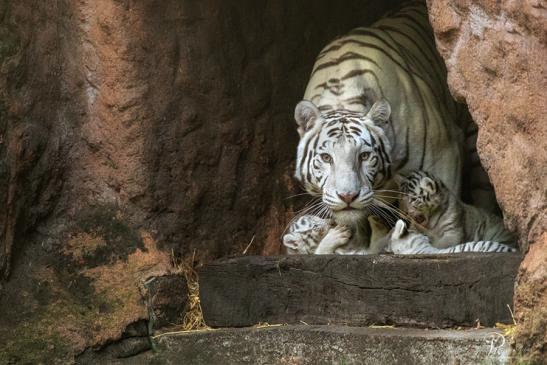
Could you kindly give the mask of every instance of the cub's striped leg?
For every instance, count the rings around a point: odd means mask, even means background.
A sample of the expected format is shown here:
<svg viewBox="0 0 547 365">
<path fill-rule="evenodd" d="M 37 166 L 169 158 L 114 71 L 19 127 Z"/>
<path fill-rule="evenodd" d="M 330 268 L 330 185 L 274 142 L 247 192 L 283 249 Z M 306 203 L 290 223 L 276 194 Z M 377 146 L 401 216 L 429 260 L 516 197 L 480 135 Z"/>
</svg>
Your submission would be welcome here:
<svg viewBox="0 0 547 365">
<path fill-rule="evenodd" d="M 440 250 L 439 249 L 440 253 L 451 253 L 474 252 L 517 252 L 517 249 L 508 245 L 493 241 L 474 241 L 472 242 L 468 242 L 458 245 L 444 249 Z"/>
</svg>

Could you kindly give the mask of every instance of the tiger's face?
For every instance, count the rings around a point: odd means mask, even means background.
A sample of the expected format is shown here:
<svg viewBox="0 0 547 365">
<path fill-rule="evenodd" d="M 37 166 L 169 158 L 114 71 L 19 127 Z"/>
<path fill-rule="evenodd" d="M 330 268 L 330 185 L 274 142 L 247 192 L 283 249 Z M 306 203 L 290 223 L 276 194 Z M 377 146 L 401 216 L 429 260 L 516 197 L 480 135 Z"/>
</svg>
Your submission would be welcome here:
<svg viewBox="0 0 547 365">
<path fill-rule="evenodd" d="M 417 223 L 426 227 L 431 217 L 445 201 L 446 197 L 444 185 L 441 181 L 424 171 L 417 170 L 411 172 L 405 176 L 401 176 L 395 177 L 402 195 L 400 202 L 401 209 L 405 212 Z"/>
<path fill-rule="evenodd" d="M 310 102 L 304 101 L 298 104 L 295 114 L 301 138 L 298 148 L 296 171 L 295 175 L 303 184 L 307 191 L 313 194 L 321 194 L 323 203 L 333 212 L 338 221 L 350 222 L 360 218 L 365 214 L 365 208 L 373 203 L 374 190 L 390 178 L 390 159 L 391 145 L 383 130 L 388 121 L 391 110 L 387 101 L 381 100 L 375 104 L 367 114 L 345 110 L 336 110 L 322 113 Z"/>
</svg>

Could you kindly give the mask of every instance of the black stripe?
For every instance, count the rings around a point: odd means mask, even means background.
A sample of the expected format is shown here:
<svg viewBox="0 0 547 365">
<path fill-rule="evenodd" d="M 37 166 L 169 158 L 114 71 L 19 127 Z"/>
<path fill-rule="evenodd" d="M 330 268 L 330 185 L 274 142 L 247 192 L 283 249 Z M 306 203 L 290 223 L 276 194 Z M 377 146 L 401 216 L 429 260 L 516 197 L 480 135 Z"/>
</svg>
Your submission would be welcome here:
<svg viewBox="0 0 547 365">
<path fill-rule="evenodd" d="M 396 49 L 387 41 L 380 36 L 378 34 L 374 33 L 372 29 L 365 29 L 359 28 L 354 30 L 349 34 L 353 34 L 367 36 L 376 39 L 381 42 L 390 49 L 397 54 L 401 53 Z M 396 64 L 407 72 L 412 72 L 406 69 L 405 67 L 383 48 L 376 45 L 372 43 L 360 41 L 355 42 L 359 44 L 364 47 L 368 47 L 379 51 L 389 58 L 392 62 Z"/>
<path fill-rule="evenodd" d="M 425 156 L 427 132 L 428 127 L 430 124 L 425 103 L 423 99 L 422 93 L 418 92 L 417 94 L 418 96 L 425 123 L 425 128 L 422 128 L 423 130 L 422 149 L 422 153 L 420 157 L 420 170 L 422 170 Z M 415 74 L 409 72 L 410 79 L 417 91 L 419 89 L 416 81 L 414 78 Z M 416 75 L 426 83 L 426 85 L 429 85 L 424 79 Z M 408 64 L 405 59 L 405 64 L 406 62 L 408 67 Z"/>
<path fill-rule="evenodd" d="M 426 81 L 423 77 L 420 77 L 424 82 L 437 104 L 438 109 L 441 110 L 446 103 L 442 100 L 446 100 L 447 96 L 446 95 L 446 83 L 442 81 L 437 71 L 433 70 L 439 84 L 438 85 L 442 91 L 442 99 L 440 99 L 440 96 L 432 84 L 433 80 Z M 412 68 L 408 62 L 409 58 L 414 60 L 414 63 L 418 66 L 422 68 L 424 75 L 429 75 L 429 70 L 432 66 L 434 69 L 434 64 L 429 68 L 423 68 L 425 67 L 422 63 L 417 61 L 415 55 L 409 50 L 398 42 L 386 31 L 386 35 L 398 46 L 398 48 L 401 52 L 407 58 L 403 57 L 410 70 Z M 446 122 L 443 117 L 440 121 L 444 124 Z"/>
<path fill-rule="evenodd" d="M 384 93 L 378 78 L 375 73 L 374 71 L 365 69 L 355 69 L 345 74 L 342 78 L 344 81 L 351 78 L 362 75 L 366 74 L 370 74 L 374 79 L 377 87 L 380 92 L 381 96 L 384 97 Z"/>
<path fill-rule="evenodd" d="M 367 61 L 373 64 L 377 67 L 380 68 L 378 64 L 372 59 L 366 56 L 353 52 L 347 52 L 342 55 L 334 60 L 333 61 L 329 61 L 319 65 L 313 70 L 311 74 L 312 76 L 318 71 L 325 68 L 338 65 L 344 61 L 355 60 L 362 60 Z"/>
<path fill-rule="evenodd" d="M 311 179 L 311 170 L 310 166 L 308 166 L 307 173 L 306 177 L 308 182 L 311 184 L 312 180 Z M 309 163 L 313 156 L 313 152 L 310 150 L 308 154 L 308 159 L 307 163 Z"/>
<path fill-rule="evenodd" d="M 445 79 L 446 71 L 439 69 L 439 63 L 434 61 L 423 51 L 421 46 L 411 37 L 407 34 L 394 27 L 388 26 L 379 26 L 378 28 L 386 31 L 392 41 L 398 45 L 400 49 L 406 50 L 405 51 L 406 56 L 412 58 L 416 64 L 420 67 L 425 75 L 429 75 L 432 70 L 437 83 L 440 87 L 443 94 L 443 99 L 446 99 L 447 95 L 446 94 Z M 413 43 L 417 50 L 422 50 L 421 54 L 426 60 L 429 66 L 423 64 L 421 61 L 414 53 L 409 51 L 406 47 L 404 47 L 398 42 L 389 34 L 389 32 L 397 34 L 406 38 Z M 438 97 L 437 93 L 433 93 L 433 97 Z M 433 55 L 433 56 L 438 58 L 438 55 Z M 442 70 L 443 75 L 439 74 Z M 438 102 L 442 104 L 442 100 Z M 429 87 L 432 89 L 434 87 Z"/>
<path fill-rule="evenodd" d="M 316 136 L 313 137 L 309 139 L 308 140 L 306 143 L 300 163 L 300 174 L 302 177 L 303 179 L 303 171 L 305 164 L 304 164 L 307 158 L 308 152 L 309 144 L 313 138 L 318 138 L 317 134 Z"/>
</svg>

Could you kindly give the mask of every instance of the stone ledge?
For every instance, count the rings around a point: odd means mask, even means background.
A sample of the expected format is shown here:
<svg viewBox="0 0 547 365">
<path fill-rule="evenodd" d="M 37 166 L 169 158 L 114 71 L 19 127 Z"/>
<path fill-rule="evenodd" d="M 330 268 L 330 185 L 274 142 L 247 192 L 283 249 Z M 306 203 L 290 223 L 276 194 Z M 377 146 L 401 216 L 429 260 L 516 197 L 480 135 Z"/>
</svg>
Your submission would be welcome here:
<svg viewBox="0 0 547 365">
<path fill-rule="evenodd" d="M 476 254 L 467 254 L 426 256 L 370 255 L 364 256 L 313 256 L 245 257 L 219 260 L 203 268 L 200 272 L 200 296 L 205 322 L 212 327 L 240 327 L 251 326 L 262 322 L 292 324 L 338 324 L 358 326 L 377 324 L 438 328 L 456 326 L 474 326 L 478 319 L 482 325 L 492 326 L 497 322 L 511 322 L 508 305 L 512 305 L 515 278 L 521 258 L 519 254 Z"/>
<path fill-rule="evenodd" d="M 168 335 L 157 338 L 157 353 L 144 354 L 139 357 L 121 360 L 116 364 L 172 364 L 207 365 L 251 364 L 255 365 L 270 364 L 303 365 L 335 364 L 340 365 L 360 364 L 375 365 L 398 364 L 410 365 L 417 364 L 431 365 L 444 364 L 501 364 L 506 362 L 510 349 L 509 344 L 503 338 L 498 330 L 493 329 L 471 330 L 435 330 L 392 328 L 365 328 L 338 326 L 320 326 L 290 325 L 261 328 L 227 329 Z"/>
</svg>

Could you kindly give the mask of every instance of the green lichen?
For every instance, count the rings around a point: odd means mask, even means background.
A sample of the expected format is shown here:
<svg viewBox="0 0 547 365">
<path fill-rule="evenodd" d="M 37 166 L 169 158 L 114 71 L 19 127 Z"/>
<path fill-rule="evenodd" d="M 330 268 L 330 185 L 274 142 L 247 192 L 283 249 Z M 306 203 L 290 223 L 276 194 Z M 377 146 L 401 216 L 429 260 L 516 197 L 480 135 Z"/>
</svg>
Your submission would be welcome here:
<svg viewBox="0 0 547 365">
<path fill-rule="evenodd" d="M 27 299 L 17 303 L 16 293 L 12 290 L 3 294 L 10 295 L 15 306 L 23 304 L 20 310 L 13 308 L 0 308 L 0 317 L 9 318 L 10 326 L 0 326 L 0 364 L 65 364 L 73 362 L 75 349 L 95 345 L 98 338 L 108 333 L 112 335 L 117 332 L 128 317 L 128 310 L 133 316 L 141 303 L 140 293 L 135 285 L 133 273 L 139 270 L 138 263 L 130 262 L 128 256 L 139 248 L 144 251 L 144 244 L 139 234 L 125 222 L 114 207 L 105 206 L 84 210 L 69 229 L 67 237 L 78 237 L 82 232 L 101 236 L 108 243 L 98 251 L 92 252 L 77 260 L 69 252 L 61 251 L 49 256 L 41 268 L 35 267 L 36 272 L 29 273 L 25 293 Z M 66 241 L 60 246 L 66 248 Z"/>
<path fill-rule="evenodd" d="M 69 358 L 70 350 L 58 335 L 45 333 L 40 334 L 47 337 L 37 336 L 37 333 L 33 332 L 32 327 L 24 330 L 18 329 L 13 336 L 19 339 L 19 341 L 9 341 L 4 350 L 0 349 L 0 363 L 9 365 L 12 364 L 22 365 L 27 364 L 67 364 L 67 358 Z"/>
<path fill-rule="evenodd" d="M 50 322 L 54 319 L 49 315 L 53 314 L 46 312 L 37 314 L 37 317 L 30 317 L 27 321 L 20 323 L 15 328 L 3 329 L 0 333 L 0 337 L 7 341 L 0 348 L 0 364 L 66 364 L 71 355 L 71 350 L 65 339 L 62 338 L 60 334 L 50 330 Z"/>
<path fill-rule="evenodd" d="M 120 260 L 127 260 L 128 255 L 132 254 L 138 249 L 146 251 L 142 239 L 136 230 L 131 227 L 122 219 L 114 206 L 103 206 L 105 205 L 86 209 L 80 214 L 76 222 L 75 233 L 86 233 L 95 236 L 99 236 L 103 238 L 107 244 L 91 253 L 84 256 L 85 266 L 89 268 L 111 263 Z"/>
<path fill-rule="evenodd" d="M 71 363 L 75 355 L 74 351 L 73 336 L 79 336 L 81 340 L 87 342 L 93 337 L 93 333 L 100 333 L 102 329 L 109 326 L 112 318 L 124 316 L 127 302 L 135 300 L 134 290 L 125 290 L 116 291 L 114 298 L 111 293 L 100 293 L 93 291 L 86 295 L 75 296 L 73 291 L 65 288 L 60 290 L 48 289 L 41 289 L 39 305 L 31 314 L 23 314 L 27 317 L 21 320 L 12 328 L 0 328 L 0 336 L 5 342 L 0 345 L 0 364 L 64 364 Z M 45 301 L 50 303 L 43 305 Z"/>
</svg>

